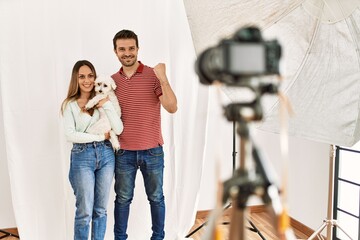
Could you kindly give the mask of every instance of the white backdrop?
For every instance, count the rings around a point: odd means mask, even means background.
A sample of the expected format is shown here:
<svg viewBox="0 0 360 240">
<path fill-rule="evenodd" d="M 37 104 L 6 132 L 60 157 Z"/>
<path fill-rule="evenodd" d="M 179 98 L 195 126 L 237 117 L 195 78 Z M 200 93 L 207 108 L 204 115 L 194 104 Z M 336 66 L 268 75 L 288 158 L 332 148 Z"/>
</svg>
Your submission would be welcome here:
<svg viewBox="0 0 360 240">
<path fill-rule="evenodd" d="M 1 192 L 0 203 L 0 228 L 8 228 L 16 226 L 15 220 L 13 212 L 12 199 L 11 195 L 9 178 L 5 147 L 4 128 L 3 116 L 2 105 L 2 101 L 0 97 L 0 188 Z M 1 80 L 0 82 L 0 93 L 1 91 Z"/>
<path fill-rule="evenodd" d="M 67 178 L 70 146 L 64 139 L 60 120 L 59 107 L 66 94 L 72 66 L 78 59 L 87 59 L 93 62 L 99 73 L 111 74 L 118 70 L 119 64 L 112 50 L 112 36 L 123 28 L 133 29 L 140 36 L 140 60 L 151 66 L 161 61 L 166 63 L 169 78 L 178 98 L 179 110 L 175 115 L 163 114 L 163 132 L 165 140 L 166 167 L 165 172 L 165 194 L 167 207 L 166 231 L 168 240 L 179 239 L 184 236 L 192 225 L 196 209 L 210 209 L 214 206 L 216 161 L 221 161 L 222 179 L 231 176 L 232 126 L 222 116 L 216 94 L 199 84 L 193 70 L 195 53 L 182 1 L 178 0 L 130 1 L 105 0 L 101 2 L 95 1 L 65 0 L 61 1 L 49 0 L 0 0 L 0 156 L 1 168 L 8 166 L 16 223 L 23 240 L 71 239 L 74 210 L 74 198 Z M 292 217 L 315 229 L 326 214 L 327 156 L 328 146 L 290 138 L 290 156 L 293 161 L 290 167 L 290 213 Z M 150 233 L 150 214 L 139 174 L 129 225 L 131 240 L 146 239 Z M 260 133 L 260 145 L 275 163 L 280 156 L 277 135 Z M 10 202 L 9 215 L 1 209 L 0 228 L 15 226 Z M 109 206 L 108 226 L 106 239 L 112 239 L 113 211 L 113 192 Z M 9 184 L 6 178 L 0 177 L 2 191 Z M 0 169 L 0 176 L 8 170 Z M 302 181 L 305 171 L 307 178 Z M 313 213 L 308 217 L 305 212 Z"/>
<path fill-rule="evenodd" d="M 87 59 L 94 63 L 98 73 L 111 74 L 118 70 L 120 65 L 113 52 L 112 38 L 116 32 L 124 28 L 133 30 L 139 35 L 140 53 L 139 58 L 143 63 L 152 66 L 159 62 L 166 62 L 169 79 L 178 98 L 179 111 L 174 115 L 163 113 L 163 131 L 165 142 L 166 165 L 165 170 L 165 195 L 167 207 L 166 226 L 167 239 L 171 240 L 185 236 L 194 220 L 203 162 L 203 152 L 195 149 L 202 149 L 205 143 L 206 116 L 208 89 L 200 86 L 193 70 L 195 55 L 182 1 L 174 0 L 170 2 L 165 0 L 144 1 L 138 0 L 130 1 L 33 0 L 1 0 L 0 5 L 0 70 L 2 113 L 4 120 L 4 137 L 6 157 L 8 164 L 16 224 L 23 240 L 63 240 L 72 238 L 74 209 L 74 198 L 67 178 L 70 146 L 64 139 L 59 111 L 61 102 L 65 98 L 73 64 L 80 59 Z M 148 238 L 150 234 L 150 216 L 149 209 L 142 185 L 141 175 L 139 173 L 135 197 L 131 211 L 129 235 L 131 240 Z M 113 192 L 109 203 L 108 226 L 106 239 L 112 239 L 113 211 Z"/>
</svg>

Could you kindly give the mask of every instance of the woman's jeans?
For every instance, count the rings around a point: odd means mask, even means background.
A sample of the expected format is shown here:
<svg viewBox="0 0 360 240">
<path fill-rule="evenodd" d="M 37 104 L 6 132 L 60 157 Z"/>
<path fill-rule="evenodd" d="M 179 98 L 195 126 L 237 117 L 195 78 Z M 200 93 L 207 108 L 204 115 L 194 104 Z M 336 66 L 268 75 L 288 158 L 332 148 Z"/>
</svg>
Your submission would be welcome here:
<svg viewBox="0 0 360 240">
<path fill-rule="evenodd" d="M 152 229 L 152 235 L 151 240 L 160 240 L 164 239 L 165 205 L 163 193 L 163 179 L 164 155 L 162 146 L 146 150 L 132 151 L 120 149 L 116 154 L 115 181 L 115 189 L 116 195 L 114 216 L 115 218 L 115 223 L 114 230 L 115 240 L 125 240 L 128 236 L 126 232 L 127 228 L 129 213 L 129 208 L 133 198 L 137 169 L 139 168 L 143 176 L 146 194 L 151 207 Z"/>
<path fill-rule="evenodd" d="M 111 143 L 107 140 L 101 142 L 83 143 L 75 143 L 71 151 L 71 162 L 69 174 L 69 179 L 75 195 L 76 197 L 76 208 L 74 230 L 74 240 L 87 240 L 89 235 L 90 221 L 91 223 L 91 240 L 103 240 L 105 235 L 107 216 L 107 207 L 110 188 L 114 174 L 115 162 L 115 157 Z"/>
</svg>

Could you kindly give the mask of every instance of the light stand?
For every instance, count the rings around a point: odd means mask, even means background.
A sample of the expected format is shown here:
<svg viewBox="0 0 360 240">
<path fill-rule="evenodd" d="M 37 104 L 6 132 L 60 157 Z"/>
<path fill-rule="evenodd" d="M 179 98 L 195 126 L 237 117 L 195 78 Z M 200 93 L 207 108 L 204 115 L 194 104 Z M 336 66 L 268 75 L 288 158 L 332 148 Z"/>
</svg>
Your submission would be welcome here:
<svg viewBox="0 0 360 240">
<path fill-rule="evenodd" d="M 333 188 L 334 190 L 333 181 L 334 174 L 335 156 L 335 149 L 334 144 L 330 146 L 329 172 L 329 176 L 328 195 L 327 218 L 327 219 L 323 220 L 323 224 L 307 239 L 309 240 L 313 239 L 317 236 L 321 239 L 323 239 L 322 235 L 321 237 L 321 233 L 326 227 L 327 229 L 327 238 L 328 240 L 332 240 L 333 238 L 333 227 L 336 227 L 342 231 L 348 238 L 352 240 L 352 239 L 349 234 L 348 234 L 341 228 L 337 222 L 337 220 L 333 219 Z M 337 155 L 339 153 L 338 148 L 336 151 Z"/>
</svg>

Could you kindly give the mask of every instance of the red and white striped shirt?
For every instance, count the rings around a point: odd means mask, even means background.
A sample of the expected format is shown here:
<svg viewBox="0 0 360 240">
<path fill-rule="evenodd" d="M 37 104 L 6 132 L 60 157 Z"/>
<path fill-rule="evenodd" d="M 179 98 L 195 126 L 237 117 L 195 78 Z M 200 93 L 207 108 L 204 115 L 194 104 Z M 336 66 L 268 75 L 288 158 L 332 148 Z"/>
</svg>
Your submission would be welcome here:
<svg viewBox="0 0 360 240">
<path fill-rule="evenodd" d="M 121 106 L 122 118 L 124 129 L 119 138 L 121 149 L 130 150 L 143 150 L 153 148 L 163 144 L 163 140 L 161 130 L 161 121 L 160 110 L 161 104 L 159 98 L 162 94 L 162 91 L 160 83 L 151 67 L 144 65 L 139 61 L 140 65 L 134 74 L 130 78 L 125 75 L 122 68 L 116 73 L 112 75 L 117 87 L 116 86 L 115 93 Z"/>
</svg>

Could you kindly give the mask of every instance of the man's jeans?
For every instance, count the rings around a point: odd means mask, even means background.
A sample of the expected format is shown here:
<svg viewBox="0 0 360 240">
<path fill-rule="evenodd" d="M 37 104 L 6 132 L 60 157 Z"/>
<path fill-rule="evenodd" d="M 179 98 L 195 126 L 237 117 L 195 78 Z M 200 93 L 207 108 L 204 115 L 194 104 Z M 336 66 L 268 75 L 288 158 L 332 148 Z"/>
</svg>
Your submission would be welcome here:
<svg viewBox="0 0 360 240">
<path fill-rule="evenodd" d="M 69 179 L 75 195 L 76 197 L 76 209 L 74 229 L 74 240 L 87 240 L 89 235 L 90 222 L 92 221 L 91 234 L 91 240 L 103 240 L 105 235 L 107 216 L 107 207 L 112 180 L 114 175 L 115 161 L 115 156 L 110 142 L 106 140 L 107 141 L 88 143 L 75 143 L 71 151 L 71 162 L 69 174 Z"/>
<path fill-rule="evenodd" d="M 152 229 L 152 235 L 151 240 L 160 240 L 164 239 L 165 203 L 163 193 L 163 179 L 164 155 L 162 146 L 150 149 L 137 151 L 120 150 L 116 153 L 115 176 L 115 189 L 116 195 L 114 217 L 115 215 L 115 223 L 114 230 L 115 240 L 123 240 L 127 239 L 127 233 L 126 233 L 128 221 L 130 204 L 131 204 L 133 197 L 137 170 L 139 167 L 143 176 L 146 193 L 151 207 Z"/>
</svg>

